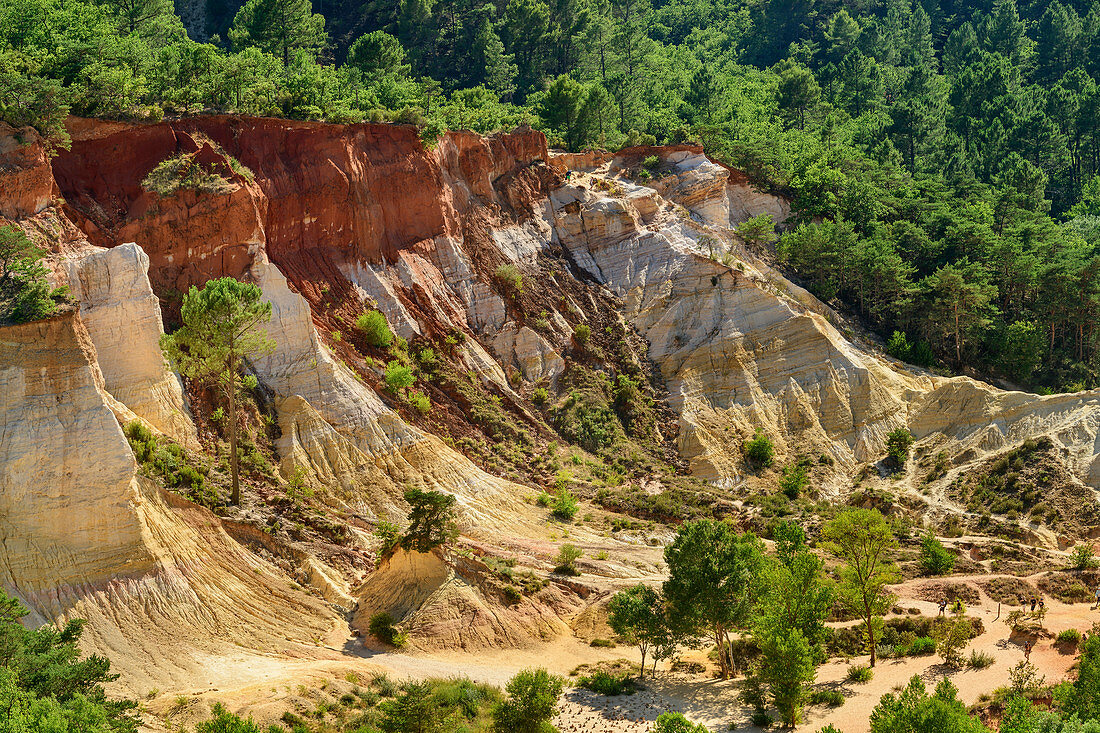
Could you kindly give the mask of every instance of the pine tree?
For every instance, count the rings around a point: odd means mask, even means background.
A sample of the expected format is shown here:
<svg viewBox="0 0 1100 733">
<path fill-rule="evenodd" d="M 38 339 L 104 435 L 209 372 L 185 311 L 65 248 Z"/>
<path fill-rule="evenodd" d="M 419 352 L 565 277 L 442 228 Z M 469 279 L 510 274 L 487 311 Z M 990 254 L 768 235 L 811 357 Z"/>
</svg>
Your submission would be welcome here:
<svg viewBox="0 0 1100 733">
<path fill-rule="evenodd" d="M 327 43 L 327 36 L 324 30 L 324 16 L 312 13 L 311 0 L 247 0 L 235 16 L 229 34 L 235 48 L 240 49 L 249 46 L 255 46 L 268 53 L 281 57 L 284 64 L 288 64 L 293 51 L 304 50 L 315 56 Z"/>
<path fill-rule="evenodd" d="M 162 336 L 161 345 L 172 365 L 185 377 L 209 384 L 221 390 L 227 401 L 227 419 L 230 435 L 231 503 L 240 504 L 237 394 L 248 382 L 242 372 L 246 359 L 272 351 L 275 345 L 260 327 L 271 318 L 271 303 L 262 300 L 262 293 L 256 285 L 225 277 L 208 282 L 201 290 L 193 285 L 184 297 L 181 309 L 182 326 L 178 331 Z"/>
</svg>

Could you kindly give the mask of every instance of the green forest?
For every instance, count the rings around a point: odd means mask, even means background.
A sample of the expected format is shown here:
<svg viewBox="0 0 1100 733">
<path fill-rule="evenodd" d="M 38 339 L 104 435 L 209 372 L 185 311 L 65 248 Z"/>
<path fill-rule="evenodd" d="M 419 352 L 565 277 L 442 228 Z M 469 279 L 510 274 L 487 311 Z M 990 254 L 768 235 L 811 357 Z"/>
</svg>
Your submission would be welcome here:
<svg viewBox="0 0 1100 733">
<path fill-rule="evenodd" d="M 314 6 L 307 0 L 248 0 L 243 4 L 205 4 L 205 37 L 191 39 L 169 0 L 0 0 L 0 118 L 14 126 L 35 125 L 55 146 L 64 147 L 66 114 L 147 120 L 223 111 L 345 123 L 364 120 L 417 123 L 428 145 L 447 127 L 487 132 L 528 122 L 546 132 L 552 145 L 574 149 L 697 140 L 717 159 L 745 170 L 760 186 L 792 197 L 796 215 L 778 244 L 779 255 L 803 283 L 825 300 L 838 299 L 881 335 L 890 354 L 925 367 L 1002 378 L 1037 391 L 1078 390 L 1100 385 L 1097 320 L 1100 303 L 1100 89 L 1100 2 L 897 0 L 332 0 Z"/>
</svg>

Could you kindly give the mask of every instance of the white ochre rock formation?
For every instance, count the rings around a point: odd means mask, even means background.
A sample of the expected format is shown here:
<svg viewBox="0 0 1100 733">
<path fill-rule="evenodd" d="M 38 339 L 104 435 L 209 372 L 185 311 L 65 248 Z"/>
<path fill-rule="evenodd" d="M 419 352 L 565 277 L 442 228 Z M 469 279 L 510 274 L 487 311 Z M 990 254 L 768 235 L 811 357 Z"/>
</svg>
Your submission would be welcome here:
<svg viewBox="0 0 1100 733">
<path fill-rule="evenodd" d="M 80 316 L 95 347 L 106 391 L 158 431 L 192 449 L 198 446 L 196 431 L 185 403 L 179 377 L 168 369 L 159 342 L 163 329 L 159 301 L 153 293 L 148 279 L 149 259 L 139 246 L 129 243 L 111 249 L 87 248 L 65 262 L 73 297 L 79 301 Z"/>
<path fill-rule="evenodd" d="M 1050 434 L 1070 451 L 1077 476 L 1100 489 L 1100 465 L 1097 448 L 1100 397 L 1094 393 L 1045 397 L 999 390 L 967 378 L 946 379 L 913 369 L 851 343 L 829 322 L 830 309 L 743 252 L 729 261 L 737 267 L 719 264 L 719 254 L 740 251 L 721 223 L 721 200 L 729 192 L 707 180 L 720 177 L 717 171 L 686 154 L 656 186 L 714 228 L 677 217 L 665 207 L 656 221 L 646 222 L 630 183 L 612 178 L 612 186 L 587 180 L 552 192 L 556 236 L 577 264 L 623 299 L 625 315 L 650 343 L 650 356 L 661 368 L 673 406 L 681 417 L 680 448 L 697 475 L 727 486 L 741 480 L 740 446 L 758 427 L 768 431 L 784 454 L 827 453 L 842 467 L 881 459 L 888 432 L 907 425 L 916 437 L 962 458 L 977 457 L 1032 436 Z M 767 200 L 757 200 L 744 218 L 767 211 Z"/>
<path fill-rule="evenodd" d="M 419 485 L 455 494 L 462 509 L 464 524 L 475 533 L 493 519 L 507 518 L 522 504 L 518 488 L 509 482 L 486 473 L 434 436 L 407 424 L 322 345 L 314 327 L 306 299 L 292 291 L 275 264 L 258 257 L 251 274 L 272 306 L 272 319 L 265 329 L 276 345 L 273 352 L 254 361 L 257 374 L 277 395 L 279 418 L 284 435 L 279 447 L 283 460 L 281 470 L 286 477 L 301 467 L 315 484 L 334 476 L 345 495 L 342 500 L 371 515 L 396 518 L 404 515 L 402 495 L 407 484 Z"/>
</svg>

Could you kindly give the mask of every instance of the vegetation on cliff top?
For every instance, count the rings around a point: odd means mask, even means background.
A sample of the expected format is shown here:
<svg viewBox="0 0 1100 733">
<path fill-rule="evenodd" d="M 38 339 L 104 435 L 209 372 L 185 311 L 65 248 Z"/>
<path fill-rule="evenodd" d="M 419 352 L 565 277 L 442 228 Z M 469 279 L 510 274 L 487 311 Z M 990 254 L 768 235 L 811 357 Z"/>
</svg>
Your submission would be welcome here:
<svg viewBox="0 0 1100 733">
<path fill-rule="evenodd" d="M 0 231 L 0 322 L 22 323 L 48 317 L 55 312 L 59 303 L 68 299 L 68 288 L 51 289 L 47 280 L 47 271 L 43 261 L 45 252 L 35 246 L 22 231 L 12 226 L 1 226 Z"/>
</svg>

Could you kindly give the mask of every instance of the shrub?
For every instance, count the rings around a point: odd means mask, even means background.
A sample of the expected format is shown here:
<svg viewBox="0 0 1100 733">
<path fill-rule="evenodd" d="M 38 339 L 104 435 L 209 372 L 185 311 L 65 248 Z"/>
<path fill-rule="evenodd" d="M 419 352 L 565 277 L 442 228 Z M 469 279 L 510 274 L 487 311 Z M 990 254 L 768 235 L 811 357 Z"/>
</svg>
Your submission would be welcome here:
<svg viewBox="0 0 1100 733">
<path fill-rule="evenodd" d="M 743 447 L 746 458 L 754 464 L 760 467 L 766 467 L 771 465 L 775 451 L 773 442 L 763 432 L 758 430 L 752 439 L 746 442 Z"/>
<path fill-rule="evenodd" d="M 493 730 L 497 733 L 538 733 L 542 731 L 551 730 L 549 722 L 557 711 L 556 707 L 564 682 L 562 678 L 552 675 L 543 669 L 531 670 L 523 670 L 510 680 L 506 688 L 508 699 L 497 704 L 492 710 Z"/>
<path fill-rule="evenodd" d="M 643 168 L 649 171 L 654 171 L 659 167 L 661 162 L 659 157 L 655 155 L 645 157 L 642 163 Z"/>
<path fill-rule="evenodd" d="M 377 612 L 370 617 L 368 627 L 371 634 L 380 641 L 398 648 L 403 647 L 406 643 L 407 639 L 406 635 L 395 627 L 395 623 L 392 617 L 387 612 Z"/>
<path fill-rule="evenodd" d="M 949 573 L 953 570 L 956 559 L 954 555 L 946 549 L 930 530 L 922 538 L 919 560 L 921 568 L 926 575 L 944 575 Z"/>
<path fill-rule="evenodd" d="M 1085 542 L 1074 547 L 1071 553 L 1070 559 L 1071 567 L 1077 570 L 1085 570 L 1096 566 L 1095 549 L 1091 542 Z"/>
<path fill-rule="evenodd" d="M 781 490 L 789 499 L 794 500 L 798 498 L 808 482 L 806 468 L 800 464 L 795 464 L 784 467 L 783 471 L 778 483 Z"/>
<path fill-rule="evenodd" d="M 505 602 L 511 605 L 517 603 L 522 599 L 522 595 L 521 591 L 511 584 L 503 586 L 502 591 Z"/>
<path fill-rule="evenodd" d="M 680 713 L 676 712 L 665 712 L 658 716 L 652 729 L 652 733 L 708 733 L 708 729 L 702 725 L 693 723 Z"/>
<path fill-rule="evenodd" d="M 626 694 L 633 694 L 636 690 L 635 682 L 628 673 L 612 674 L 604 670 L 599 670 L 588 676 L 578 678 L 578 685 L 586 689 L 608 696 L 614 696 Z"/>
<path fill-rule="evenodd" d="M 907 428 L 898 428 L 888 433 L 886 444 L 888 457 L 895 467 L 900 468 L 904 466 L 915 438 Z"/>
<path fill-rule="evenodd" d="M 384 349 L 389 348 L 393 341 L 394 335 L 384 314 L 377 310 L 371 310 L 360 315 L 356 321 L 356 325 L 363 333 L 368 344 L 374 347 Z"/>
<path fill-rule="evenodd" d="M 566 543 L 561 546 L 555 560 L 556 566 L 555 570 L 561 573 L 571 575 L 578 575 L 580 574 L 575 565 L 576 561 L 584 555 L 583 551 L 572 544 Z"/>
<path fill-rule="evenodd" d="M 197 153 L 182 153 L 161 161 L 142 181 L 142 186 L 145 190 L 156 193 L 161 196 L 169 196 L 182 189 L 190 189 L 205 193 L 227 193 L 233 190 L 233 186 L 229 180 L 215 170 L 214 166 L 204 165 L 196 160 Z"/>
<path fill-rule="evenodd" d="M 431 402 L 429 397 L 421 392 L 414 390 L 407 395 L 407 401 L 416 411 L 423 415 L 427 414 L 430 410 L 431 406 Z"/>
<path fill-rule="evenodd" d="M 411 369 L 400 362 L 396 360 L 391 360 L 387 365 L 384 377 L 385 382 L 388 390 L 393 393 L 397 393 L 402 389 L 410 387 L 415 383 L 415 378 Z"/>
<path fill-rule="evenodd" d="M 577 343 L 583 346 L 590 339 L 591 331 L 590 327 L 585 324 L 578 324 L 574 326 L 573 332 L 573 336 Z"/>
<path fill-rule="evenodd" d="M 860 683 L 869 683 L 873 678 L 874 674 L 872 669 L 866 665 L 854 665 L 849 667 L 846 673 L 846 678 L 849 682 Z"/>
<path fill-rule="evenodd" d="M 809 694 L 809 703 L 812 705 L 827 705 L 831 707 L 838 707 L 844 704 L 845 699 L 843 694 L 837 690 L 825 689 L 827 690 L 816 690 Z"/>
<path fill-rule="evenodd" d="M 934 653 L 936 644 L 934 639 L 925 636 L 916 638 L 909 644 L 908 652 L 910 656 L 919 656 L 928 655 Z"/>
<path fill-rule="evenodd" d="M 971 669 L 983 669 L 989 667 L 995 662 L 995 658 L 990 654 L 973 649 L 967 661 L 966 666 Z"/>
<path fill-rule="evenodd" d="M 616 646 L 614 642 L 606 639 L 596 638 L 590 641 L 590 647 L 597 648 L 613 648 Z"/>
<path fill-rule="evenodd" d="M 887 354 L 902 361 L 909 362 L 911 355 L 911 346 L 905 333 L 900 331 L 895 330 L 888 341 L 886 348 Z"/>
<path fill-rule="evenodd" d="M 567 521 L 572 520 L 578 511 L 578 502 L 575 496 L 566 489 L 562 489 L 555 500 L 553 506 L 553 515 L 558 518 Z"/>
<path fill-rule="evenodd" d="M 503 264 L 496 268 L 494 275 L 497 280 L 504 286 L 517 293 L 522 292 L 523 280 L 522 275 L 516 266 L 511 264 Z"/>
<path fill-rule="evenodd" d="M 541 387 L 535 389 L 531 400 L 537 405 L 545 404 L 549 398 L 549 394 L 548 389 Z"/>
<path fill-rule="evenodd" d="M 555 498 L 545 491 L 541 491 L 536 498 L 536 504 L 541 507 L 549 507 Z"/>
<path fill-rule="evenodd" d="M 395 523 L 385 520 L 381 520 L 378 524 L 374 531 L 374 536 L 381 540 L 381 553 L 385 554 L 394 548 L 398 543 L 401 536 L 400 529 Z"/>
<path fill-rule="evenodd" d="M 774 724 L 775 720 L 766 710 L 758 709 L 753 711 L 750 717 L 751 724 L 762 729 L 768 729 Z"/>
<path fill-rule="evenodd" d="M 1068 629 L 1059 633 L 1056 638 L 1056 642 L 1060 644 L 1068 644 L 1075 648 L 1080 644 L 1082 637 L 1081 633 L 1075 629 Z"/>
<path fill-rule="evenodd" d="M 47 278 L 47 270 L 42 263 L 46 253 L 37 247 L 22 231 L 12 226 L 2 226 L 0 230 L 0 322 L 7 320 L 20 323 L 46 318 L 55 312 L 57 303 L 68 299 L 68 287 L 62 287 L 51 291 Z"/>
</svg>

